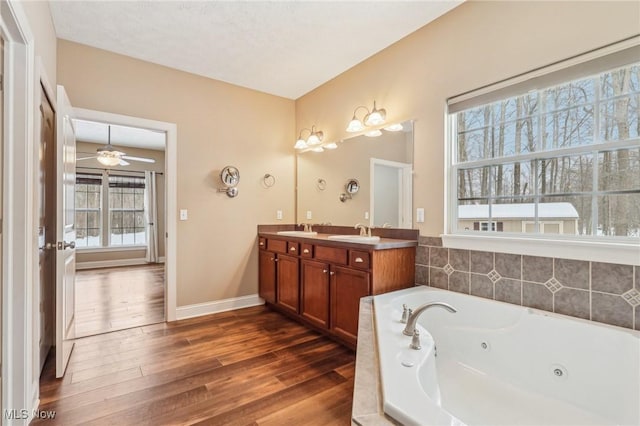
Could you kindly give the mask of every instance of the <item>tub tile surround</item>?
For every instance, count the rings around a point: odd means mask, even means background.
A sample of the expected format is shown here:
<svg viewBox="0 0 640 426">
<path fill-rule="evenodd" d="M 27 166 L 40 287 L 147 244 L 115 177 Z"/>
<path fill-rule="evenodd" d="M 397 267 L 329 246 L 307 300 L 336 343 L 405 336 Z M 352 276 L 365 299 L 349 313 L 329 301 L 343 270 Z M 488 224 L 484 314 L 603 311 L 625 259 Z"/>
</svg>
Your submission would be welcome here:
<svg viewBox="0 0 640 426">
<path fill-rule="evenodd" d="M 544 257 L 444 248 L 440 238 L 420 236 L 416 254 L 416 284 L 425 285 L 486 298 L 633 329 L 640 330 L 640 266 L 635 266 Z"/>
</svg>

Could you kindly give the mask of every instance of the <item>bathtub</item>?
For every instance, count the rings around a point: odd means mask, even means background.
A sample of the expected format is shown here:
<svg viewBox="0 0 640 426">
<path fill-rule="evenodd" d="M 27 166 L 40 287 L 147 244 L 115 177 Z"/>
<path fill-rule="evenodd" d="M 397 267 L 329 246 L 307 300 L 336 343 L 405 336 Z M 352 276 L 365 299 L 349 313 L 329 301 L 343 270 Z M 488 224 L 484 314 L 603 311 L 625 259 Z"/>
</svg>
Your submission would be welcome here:
<svg viewBox="0 0 640 426">
<path fill-rule="evenodd" d="M 406 425 L 640 425 L 640 332 L 591 322 L 528 308 L 427 287 L 414 288 L 375 296 L 373 300 L 375 327 L 384 412 L 397 421 Z M 403 303 L 414 309 L 426 302 L 447 302 L 458 310 L 455 314 L 440 308 L 431 308 L 424 312 L 418 321 L 422 350 L 409 349 L 411 338 L 402 334 L 405 325 L 400 322 Z"/>
</svg>

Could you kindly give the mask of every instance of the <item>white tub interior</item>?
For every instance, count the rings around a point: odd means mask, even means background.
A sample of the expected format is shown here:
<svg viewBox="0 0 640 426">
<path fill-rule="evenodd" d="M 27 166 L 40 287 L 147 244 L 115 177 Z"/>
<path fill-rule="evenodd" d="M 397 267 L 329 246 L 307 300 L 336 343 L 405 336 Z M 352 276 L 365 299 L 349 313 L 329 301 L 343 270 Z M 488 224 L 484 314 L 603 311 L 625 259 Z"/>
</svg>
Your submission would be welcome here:
<svg viewBox="0 0 640 426">
<path fill-rule="evenodd" d="M 374 297 L 374 311 L 385 413 L 406 425 L 456 424 L 479 425 L 640 425 L 640 333 L 527 308 L 426 287 L 417 287 Z M 422 340 L 422 351 L 409 349 L 411 338 L 401 334 L 405 324 L 400 323 L 403 302 L 413 309 L 424 303 L 435 301 L 450 303 L 459 311 L 455 315 L 437 307 L 425 311 L 418 322 Z"/>
</svg>

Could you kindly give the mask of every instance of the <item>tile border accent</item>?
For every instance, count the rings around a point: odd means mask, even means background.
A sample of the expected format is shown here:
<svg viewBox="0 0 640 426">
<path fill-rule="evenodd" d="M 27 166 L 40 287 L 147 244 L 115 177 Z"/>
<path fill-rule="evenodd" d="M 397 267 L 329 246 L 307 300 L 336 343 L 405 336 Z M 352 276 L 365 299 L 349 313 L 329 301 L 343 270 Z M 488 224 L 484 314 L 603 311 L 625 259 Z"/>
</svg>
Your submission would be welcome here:
<svg viewBox="0 0 640 426">
<path fill-rule="evenodd" d="M 531 306 L 548 311 L 632 329 L 640 330 L 640 266 L 524 255 L 498 253 L 471 249 L 442 247 L 442 238 L 420 236 L 418 249 L 422 255 L 416 259 L 416 270 L 420 269 L 420 274 L 416 273 L 416 285 L 425 285 L 525 306 Z M 468 278 L 466 283 L 461 282 L 461 274 L 466 274 Z"/>
</svg>

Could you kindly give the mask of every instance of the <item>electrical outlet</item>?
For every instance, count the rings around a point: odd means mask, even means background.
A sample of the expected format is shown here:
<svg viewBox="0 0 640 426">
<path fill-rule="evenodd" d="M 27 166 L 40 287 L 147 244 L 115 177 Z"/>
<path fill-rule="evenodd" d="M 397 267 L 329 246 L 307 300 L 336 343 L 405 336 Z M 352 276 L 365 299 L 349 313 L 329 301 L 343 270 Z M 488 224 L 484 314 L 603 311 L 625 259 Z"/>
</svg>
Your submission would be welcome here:
<svg viewBox="0 0 640 426">
<path fill-rule="evenodd" d="M 277 210 L 276 215 L 276 219 L 278 220 L 282 220 L 283 218 L 283 214 L 282 210 Z"/>
<path fill-rule="evenodd" d="M 312 219 L 312 211 L 308 210 L 306 213 L 306 219 L 308 220 Z"/>
<path fill-rule="evenodd" d="M 186 209 L 180 209 L 180 220 L 182 221 L 186 221 L 188 218 L 188 210 Z"/>
<path fill-rule="evenodd" d="M 425 222 L 425 213 L 424 208 L 417 208 L 416 213 L 416 222 L 421 223 Z"/>
<path fill-rule="evenodd" d="M 369 212 L 365 212 L 364 215 L 364 219 L 369 219 Z"/>
</svg>

